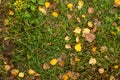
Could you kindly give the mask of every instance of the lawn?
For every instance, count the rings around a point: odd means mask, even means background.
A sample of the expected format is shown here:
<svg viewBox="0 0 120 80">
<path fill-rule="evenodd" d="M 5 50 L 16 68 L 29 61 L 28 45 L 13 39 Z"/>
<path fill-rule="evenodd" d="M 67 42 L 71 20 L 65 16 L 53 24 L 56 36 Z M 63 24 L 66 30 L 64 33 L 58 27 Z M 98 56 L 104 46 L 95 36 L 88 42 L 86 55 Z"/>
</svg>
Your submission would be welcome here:
<svg viewBox="0 0 120 80">
<path fill-rule="evenodd" d="M 120 80 L 120 22 L 120 0 L 0 0 L 0 80 Z"/>
</svg>

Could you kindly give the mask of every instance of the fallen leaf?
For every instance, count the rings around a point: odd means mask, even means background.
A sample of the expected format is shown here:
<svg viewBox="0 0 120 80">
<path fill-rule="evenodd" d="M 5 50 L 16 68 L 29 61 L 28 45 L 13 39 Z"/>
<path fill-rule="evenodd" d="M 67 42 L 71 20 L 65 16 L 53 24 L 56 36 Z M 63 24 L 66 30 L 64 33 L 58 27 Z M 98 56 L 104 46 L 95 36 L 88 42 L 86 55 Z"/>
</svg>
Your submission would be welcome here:
<svg viewBox="0 0 120 80">
<path fill-rule="evenodd" d="M 68 37 L 67 35 L 65 38 L 65 41 L 69 41 L 70 39 L 69 35 Z"/>
<path fill-rule="evenodd" d="M 50 62 L 51 65 L 53 66 L 57 64 L 57 59 L 52 59 Z"/>
<path fill-rule="evenodd" d="M 85 1 L 81 0 L 78 2 L 78 4 L 77 8 L 80 10 L 81 10 L 84 4 L 84 2 Z"/>
<path fill-rule="evenodd" d="M 70 49 L 71 47 L 71 45 L 70 44 L 66 44 L 65 47 L 66 49 Z"/>
<path fill-rule="evenodd" d="M 87 23 L 89 27 L 93 28 L 91 27 L 93 27 L 93 23 L 91 21 L 87 21 L 89 22 Z"/>
<path fill-rule="evenodd" d="M 52 16 L 57 17 L 58 17 L 58 12 L 52 12 Z"/>
<path fill-rule="evenodd" d="M 45 13 L 47 13 L 45 9 L 40 6 L 38 8 L 39 11 L 45 15 L 47 14 Z"/>
<path fill-rule="evenodd" d="M 89 42 L 91 43 L 92 42 L 95 40 L 95 35 L 91 33 L 85 33 L 85 39 Z"/>
<path fill-rule="evenodd" d="M 35 77 L 39 77 L 41 75 L 37 73 L 34 74 Z"/>
<path fill-rule="evenodd" d="M 102 74 L 104 73 L 104 68 L 99 68 L 98 71 L 101 75 Z"/>
<path fill-rule="evenodd" d="M 86 18 L 86 15 L 84 14 L 82 14 L 82 18 Z"/>
<path fill-rule="evenodd" d="M 21 72 L 17 75 L 22 78 L 24 77 L 24 73 L 22 72 Z"/>
<path fill-rule="evenodd" d="M 85 36 L 86 33 L 90 33 L 90 29 L 88 28 L 84 28 L 82 31 L 82 37 L 86 37 Z"/>
<path fill-rule="evenodd" d="M 80 61 L 80 58 L 76 57 L 75 56 L 75 61 L 78 62 Z"/>
<path fill-rule="evenodd" d="M 72 32 L 79 34 L 81 33 L 81 28 L 80 27 L 76 27 L 74 31 Z"/>
<path fill-rule="evenodd" d="M 79 43 L 75 45 L 75 49 L 78 53 L 79 52 L 82 50 L 81 44 Z"/>
<path fill-rule="evenodd" d="M 11 77 L 13 78 L 17 76 L 19 72 L 19 70 L 17 69 L 12 69 L 11 72 Z"/>
<path fill-rule="evenodd" d="M 35 71 L 33 69 L 29 69 L 28 72 L 29 75 L 31 75 L 35 74 Z"/>
<path fill-rule="evenodd" d="M 48 8 L 50 7 L 51 3 L 47 1 L 46 3 L 45 1 L 45 7 Z"/>
<path fill-rule="evenodd" d="M 118 26 L 117 29 L 118 32 L 120 32 L 120 26 Z"/>
<path fill-rule="evenodd" d="M 101 50 L 100 48 L 101 53 L 103 53 L 107 51 L 107 47 L 105 46 L 101 46 Z"/>
<path fill-rule="evenodd" d="M 119 65 L 114 65 L 114 69 L 118 69 L 119 67 Z"/>
<path fill-rule="evenodd" d="M 69 78 L 67 74 L 64 74 L 62 77 L 63 80 L 68 80 Z"/>
<path fill-rule="evenodd" d="M 65 63 L 63 59 L 62 58 L 58 58 L 57 61 L 58 61 L 58 65 L 61 67 L 64 67 Z"/>
<path fill-rule="evenodd" d="M 80 24 L 81 21 L 82 20 L 78 17 L 77 16 L 77 20 Z"/>
<path fill-rule="evenodd" d="M 68 19 L 70 20 L 72 17 L 72 15 L 71 14 L 67 14 Z"/>
<path fill-rule="evenodd" d="M 75 65 L 75 61 L 73 57 L 71 57 L 70 59 L 70 63 L 73 67 Z"/>
<path fill-rule="evenodd" d="M 11 68 L 11 66 L 9 65 L 5 65 L 4 67 L 6 71 L 9 71 Z"/>
<path fill-rule="evenodd" d="M 97 51 L 97 47 L 94 46 L 92 49 L 92 51 L 95 55 Z"/>
<path fill-rule="evenodd" d="M 120 7 L 120 0 L 114 0 L 114 4 L 116 7 Z"/>
<path fill-rule="evenodd" d="M 94 12 L 94 8 L 93 7 L 89 7 L 88 10 L 88 11 L 89 14 L 93 14 Z"/>
<path fill-rule="evenodd" d="M 11 9 L 9 12 L 9 15 L 14 15 L 14 13 Z"/>
<path fill-rule="evenodd" d="M 76 39 L 76 43 L 79 43 L 80 41 L 79 37 L 77 35 Z"/>
<path fill-rule="evenodd" d="M 46 70 L 50 69 L 50 68 L 49 64 L 45 63 L 43 65 L 43 69 Z"/>
<path fill-rule="evenodd" d="M 93 65 L 96 64 L 96 59 L 91 57 L 89 61 L 89 64 Z"/>
<path fill-rule="evenodd" d="M 78 80 L 80 76 L 81 75 L 77 72 L 72 72 L 70 76 L 69 77 L 73 80 Z"/>
<path fill-rule="evenodd" d="M 70 3 L 68 5 L 67 3 L 67 7 L 71 10 L 73 9 L 73 5 L 74 4 Z"/>
<path fill-rule="evenodd" d="M 9 25 L 9 20 L 7 19 L 4 20 L 4 25 L 7 26 L 5 25 Z"/>
<path fill-rule="evenodd" d="M 111 75 L 109 80 L 116 80 L 114 76 L 112 75 Z"/>
</svg>

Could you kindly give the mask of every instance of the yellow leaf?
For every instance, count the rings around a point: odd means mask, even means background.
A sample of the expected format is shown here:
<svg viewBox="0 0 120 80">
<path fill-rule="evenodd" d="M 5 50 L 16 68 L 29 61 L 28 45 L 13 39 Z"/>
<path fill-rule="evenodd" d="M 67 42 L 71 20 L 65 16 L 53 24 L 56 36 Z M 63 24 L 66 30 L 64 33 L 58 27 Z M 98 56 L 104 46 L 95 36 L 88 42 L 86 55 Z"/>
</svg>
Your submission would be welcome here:
<svg viewBox="0 0 120 80">
<path fill-rule="evenodd" d="M 54 66 L 55 65 L 57 64 L 57 59 L 52 59 L 50 62 L 50 64 Z"/>
<path fill-rule="evenodd" d="M 22 72 L 21 72 L 17 75 L 22 78 L 24 77 L 24 73 Z"/>
<path fill-rule="evenodd" d="M 114 3 L 116 7 L 120 7 L 120 0 L 114 0 Z"/>
<path fill-rule="evenodd" d="M 68 80 L 69 78 L 67 74 L 64 74 L 63 76 L 63 80 Z"/>
<path fill-rule="evenodd" d="M 93 53 L 96 54 L 97 48 L 98 47 L 93 47 L 92 50 Z"/>
<path fill-rule="evenodd" d="M 81 33 L 81 31 L 80 27 L 76 27 L 74 31 L 72 32 L 79 34 Z"/>
<path fill-rule="evenodd" d="M 4 20 L 4 25 L 8 25 L 9 24 L 9 20 L 7 19 Z"/>
<path fill-rule="evenodd" d="M 31 69 L 30 70 L 29 68 L 28 73 L 31 75 L 35 74 L 35 71 Z"/>
<path fill-rule="evenodd" d="M 58 17 L 58 13 L 56 12 L 52 12 L 52 16 L 57 17 Z"/>
<path fill-rule="evenodd" d="M 93 25 L 91 21 L 88 21 L 88 25 L 89 27 L 93 27 Z"/>
<path fill-rule="evenodd" d="M 51 3 L 49 2 L 45 2 L 45 7 L 48 8 L 49 8 Z"/>
<path fill-rule="evenodd" d="M 85 18 L 87 16 L 84 14 L 82 14 L 82 18 Z"/>
<path fill-rule="evenodd" d="M 78 53 L 79 52 L 82 50 L 81 45 L 80 43 L 79 43 L 75 45 L 75 49 Z"/>
<path fill-rule="evenodd" d="M 70 9 L 74 8 L 73 7 L 73 4 L 71 3 L 70 3 L 66 6 Z"/>
<path fill-rule="evenodd" d="M 117 69 L 119 68 L 119 65 L 114 65 L 114 68 Z"/>
<path fill-rule="evenodd" d="M 45 16 L 46 14 L 46 10 L 40 6 L 39 5 L 38 10 L 44 14 Z"/>
<path fill-rule="evenodd" d="M 80 41 L 79 37 L 77 35 L 76 39 L 76 43 L 79 43 Z"/>
<path fill-rule="evenodd" d="M 83 7 L 84 3 L 84 1 L 80 0 L 78 3 L 78 4 L 77 8 L 80 9 Z"/>
<path fill-rule="evenodd" d="M 10 10 L 9 13 L 9 15 L 14 15 L 14 12 Z"/>
<path fill-rule="evenodd" d="M 85 36 L 86 33 L 90 33 L 90 29 L 88 28 L 84 28 L 82 32 L 82 37 L 86 37 Z"/>
</svg>

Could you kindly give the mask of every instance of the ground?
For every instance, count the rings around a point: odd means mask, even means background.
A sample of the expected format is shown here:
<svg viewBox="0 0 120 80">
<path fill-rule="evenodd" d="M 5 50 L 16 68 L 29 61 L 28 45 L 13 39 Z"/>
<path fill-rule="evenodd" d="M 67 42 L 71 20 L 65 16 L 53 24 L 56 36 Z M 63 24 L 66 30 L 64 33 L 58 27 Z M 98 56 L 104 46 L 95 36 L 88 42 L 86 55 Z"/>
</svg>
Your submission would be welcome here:
<svg viewBox="0 0 120 80">
<path fill-rule="evenodd" d="M 120 37 L 120 0 L 0 0 L 0 80 L 58 80 L 120 80 L 120 43 L 119 45 Z"/>
</svg>

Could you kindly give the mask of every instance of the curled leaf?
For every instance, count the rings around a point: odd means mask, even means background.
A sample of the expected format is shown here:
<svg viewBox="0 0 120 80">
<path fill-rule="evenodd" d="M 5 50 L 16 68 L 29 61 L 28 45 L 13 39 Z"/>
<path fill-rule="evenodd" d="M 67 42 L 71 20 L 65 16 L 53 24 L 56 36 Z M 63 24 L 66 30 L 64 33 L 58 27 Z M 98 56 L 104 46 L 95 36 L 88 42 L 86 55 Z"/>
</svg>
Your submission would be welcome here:
<svg viewBox="0 0 120 80">
<path fill-rule="evenodd" d="M 66 44 L 65 47 L 66 49 L 70 49 L 71 47 L 71 45 L 70 44 Z"/>
<path fill-rule="evenodd" d="M 91 33 L 85 33 L 85 39 L 89 42 L 91 43 L 92 42 L 95 40 L 95 35 Z"/>
</svg>

